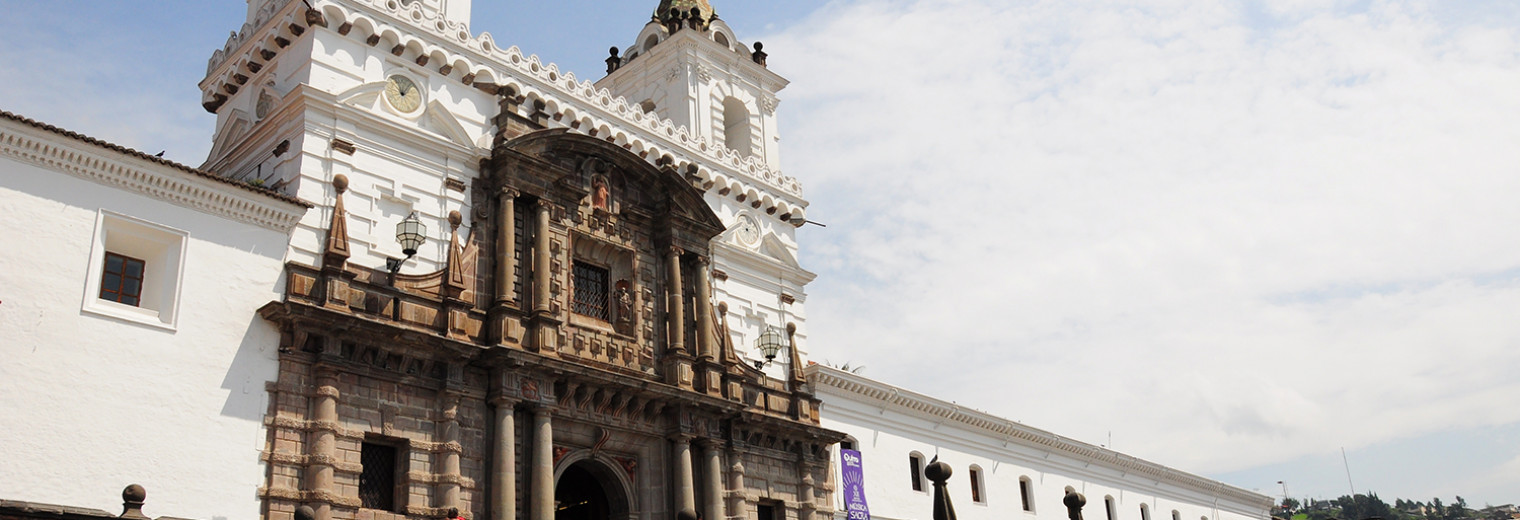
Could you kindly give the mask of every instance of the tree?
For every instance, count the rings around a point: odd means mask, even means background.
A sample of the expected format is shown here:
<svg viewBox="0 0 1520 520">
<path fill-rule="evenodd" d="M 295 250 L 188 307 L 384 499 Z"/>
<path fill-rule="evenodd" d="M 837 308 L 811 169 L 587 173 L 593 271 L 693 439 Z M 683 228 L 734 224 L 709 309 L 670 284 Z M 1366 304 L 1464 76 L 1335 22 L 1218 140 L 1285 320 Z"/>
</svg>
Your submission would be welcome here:
<svg viewBox="0 0 1520 520">
<path fill-rule="evenodd" d="M 1292 498 L 1284 498 L 1281 504 L 1282 509 L 1291 512 L 1297 510 L 1301 503 L 1297 500 Z"/>
</svg>

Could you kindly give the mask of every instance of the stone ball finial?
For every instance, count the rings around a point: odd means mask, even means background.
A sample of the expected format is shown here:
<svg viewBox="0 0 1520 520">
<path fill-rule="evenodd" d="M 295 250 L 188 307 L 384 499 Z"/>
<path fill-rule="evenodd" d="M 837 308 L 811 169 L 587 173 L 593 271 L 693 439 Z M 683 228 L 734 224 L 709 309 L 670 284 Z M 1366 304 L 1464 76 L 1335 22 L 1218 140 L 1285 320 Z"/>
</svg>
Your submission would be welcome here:
<svg viewBox="0 0 1520 520">
<path fill-rule="evenodd" d="M 145 501 L 146 496 L 146 492 L 143 486 L 136 484 L 131 484 L 122 490 L 122 497 L 125 502 L 134 502 L 141 503 Z"/>
<path fill-rule="evenodd" d="M 728 304 L 725 302 L 720 302 L 718 306 L 718 310 L 720 315 L 728 313 Z"/>
<path fill-rule="evenodd" d="M 787 325 L 787 333 L 790 335 L 794 335 L 797 330 L 797 325 L 793 322 L 789 322 Z"/>
<path fill-rule="evenodd" d="M 928 465 L 924 471 L 925 476 L 933 482 L 941 484 L 946 483 L 953 473 L 953 468 L 945 462 L 936 460 Z"/>
<path fill-rule="evenodd" d="M 753 46 L 756 52 L 759 52 L 763 50 L 764 46 L 762 42 L 758 41 L 756 41 Z"/>
<path fill-rule="evenodd" d="M 123 513 L 118 517 L 126 519 L 143 519 L 148 518 L 143 514 L 141 510 L 145 502 L 146 492 L 143 486 L 136 484 L 131 484 L 124 489 L 122 493 L 123 503 Z"/>
<path fill-rule="evenodd" d="M 690 509 L 682 509 L 676 513 L 676 520 L 698 520 L 698 516 L 696 512 Z"/>
<path fill-rule="evenodd" d="M 460 212 L 456 210 L 449 212 L 448 221 L 452 229 L 457 229 L 461 225 L 462 221 L 462 216 Z"/>
<path fill-rule="evenodd" d="M 343 174 L 336 174 L 333 180 L 332 184 L 337 192 L 340 194 L 345 193 L 349 186 L 349 180 L 347 176 Z"/>
<path fill-rule="evenodd" d="M 619 55 L 619 48 L 615 46 L 609 48 L 609 55 L 612 57 L 618 57 Z"/>
<path fill-rule="evenodd" d="M 307 505 L 302 505 L 295 510 L 294 515 L 295 520 L 315 520 L 316 516 L 314 509 Z"/>
</svg>

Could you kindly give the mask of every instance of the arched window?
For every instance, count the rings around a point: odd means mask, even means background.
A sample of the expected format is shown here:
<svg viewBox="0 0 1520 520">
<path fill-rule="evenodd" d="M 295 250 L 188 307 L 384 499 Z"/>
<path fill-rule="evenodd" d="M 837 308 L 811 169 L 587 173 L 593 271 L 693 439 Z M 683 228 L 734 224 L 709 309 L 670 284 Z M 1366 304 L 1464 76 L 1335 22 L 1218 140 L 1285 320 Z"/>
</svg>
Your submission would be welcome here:
<svg viewBox="0 0 1520 520">
<path fill-rule="evenodd" d="M 917 491 L 924 491 L 924 486 L 923 480 L 924 478 L 925 459 L 922 454 L 915 451 L 909 454 L 910 482 L 912 490 Z"/>
<path fill-rule="evenodd" d="M 1140 512 L 1141 520 L 1150 520 L 1150 516 L 1148 506 L 1148 504 L 1140 504 Z"/>
<path fill-rule="evenodd" d="M 656 46 L 659 42 L 658 35 L 650 35 L 646 40 L 644 46 L 644 51 L 647 52 Z"/>
<path fill-rule="evenodd" d="M 986 503 L 983 487 L 983 476 L 982 469 L 976 465 L 971 465 L 968 471 L 970 482 L 971 497 L 974 503 Z"/>
<path fill-rule="evenodd" d="M 753 152 L 752 135 L 749 111 L 743 102 L 730 96 L 723 103 L 724 140 L 726 147 L 733 150 L 742 157 L 750 157 Z"/>
<path fill-rule="evenodd" d="M 1020 492 L 1023 511 L 1030 512 L 1034 512 L 1035 508 L 1032 482 L 1028 476 L 1021 476 L 1019 479 Z"/>
<path fill-rule="evenodd" d="M 1105 496 L 1105 511 L 1107 520 L 1117 520 L 1116 502 L 1113 496 Z"/>
<path fill-rule="evenodd" d="M 719 44 L 727 48 L 731 46 L 728 38 L 721 32 L 714 32 L 714 41 Z"/>
<path fill-rule="evenodd" d="M 1177 510 L 1172 510 L 1171 514 L 1172 520 L 1181 520 L 1180 512 Z"/>
</svg>

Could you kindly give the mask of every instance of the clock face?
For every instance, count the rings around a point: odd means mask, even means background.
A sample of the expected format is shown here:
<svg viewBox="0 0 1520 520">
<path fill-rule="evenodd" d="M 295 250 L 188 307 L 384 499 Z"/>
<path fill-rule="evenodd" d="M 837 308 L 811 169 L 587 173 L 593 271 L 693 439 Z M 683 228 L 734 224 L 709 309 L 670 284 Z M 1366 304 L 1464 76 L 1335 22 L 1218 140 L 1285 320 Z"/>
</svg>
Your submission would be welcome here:
<svg viewBox="0 0 1520 520">
<path fill-rule="evenodd" d="M 741 215 L 738 220 L 738 225 L 735 234 L 736 238 L 742 243 L 749 246 L 753 246 L 758 243 L 760 236 L 760 232 L 759 225 L 751 215 Z"/>
<path fill-rule="evenodd" d="M 414 112 L 420 107 L 423 101 L 421 90 L 412 80 L 404 76 L 397 75 L 388 78 L 385 93 L 386 98 L 393 108 L 404 113 Z"/>
</svg>

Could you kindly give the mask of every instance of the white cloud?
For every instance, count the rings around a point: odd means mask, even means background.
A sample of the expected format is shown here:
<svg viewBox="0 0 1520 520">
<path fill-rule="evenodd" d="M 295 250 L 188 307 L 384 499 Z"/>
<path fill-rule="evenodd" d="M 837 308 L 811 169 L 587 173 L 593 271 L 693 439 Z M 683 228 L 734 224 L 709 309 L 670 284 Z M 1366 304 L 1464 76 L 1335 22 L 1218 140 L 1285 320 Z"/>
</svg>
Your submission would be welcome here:
<svg viewBox="0 0 1520 520">
<path fill-rule="evenodd" d="M 1520 141 L 1520 24 L 1453 25 L 1435 3 L 1288 1 L 1251 5 L 1181 1 L 1041 0 L 1010 2 L 860 0 L 831 4 L 800 25 L 766 39 L 774 68 L 794 81 L 785 94 L 788 172 L 809 186 L 810 216 L 831 226 L 807 232 L 805 259 L 821 275 L 809 299 L 811 348 L 820 357 L 868 365 L 868 374 L 1096 443 L 1111 429 L 1118 449 L 1194 471 L 1225 471 L 1446 429 L 1520 421 L 1512 402 L 1520 383 L 1504 371 L 1520 365 L 1520 203 L 1516 143 Z"/>
</svg>

